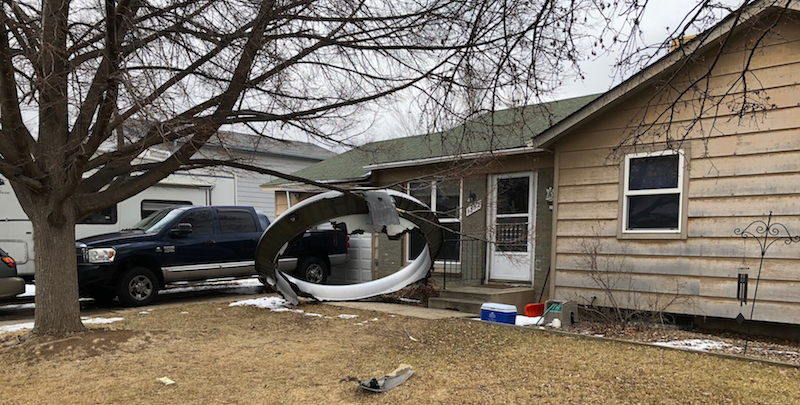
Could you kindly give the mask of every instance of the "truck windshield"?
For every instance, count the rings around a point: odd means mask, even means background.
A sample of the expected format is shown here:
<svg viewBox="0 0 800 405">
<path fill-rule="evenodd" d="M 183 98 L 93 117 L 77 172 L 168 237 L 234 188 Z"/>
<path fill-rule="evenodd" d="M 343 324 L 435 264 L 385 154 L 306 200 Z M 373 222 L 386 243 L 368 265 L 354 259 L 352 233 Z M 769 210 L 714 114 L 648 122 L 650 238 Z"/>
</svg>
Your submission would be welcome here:
<svg viewBox="0 0 800 405">
<path fill-rule="evenodd" d="M 173 207 L 167 208 L 157 211 L 135 224 L 131 229 L 144 231 L 146 233 L 157 233 L 160 231 L 166 226 L 171 223 L 174 218 L 181 214 L 184 210 L 177 210 Z"/>
</svg>

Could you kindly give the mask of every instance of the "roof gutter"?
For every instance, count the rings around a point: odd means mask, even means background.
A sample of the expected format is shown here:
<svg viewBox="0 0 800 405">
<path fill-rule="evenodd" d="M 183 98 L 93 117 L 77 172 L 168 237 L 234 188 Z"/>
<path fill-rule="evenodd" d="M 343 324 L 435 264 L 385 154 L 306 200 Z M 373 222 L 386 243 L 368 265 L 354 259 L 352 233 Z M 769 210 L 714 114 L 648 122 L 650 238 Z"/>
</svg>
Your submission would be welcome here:
<svg viewBox="0 0 800 405">
<path fill-rule="evenodd" d="M 359 177 L 348 179 L 315 180 L 317 183 L 326 184 L 331 184 L 354 183 L 369 181 L 372 174 L 372 172 L 370 171 Z M 263 190 L 296 191 L 287 188 L 300 185 L 311 185 L 307 183 L 295 182 L 290 183 L 285 183 L 277 185 L 271 185 L 263 184 L 259 187 Z"/>
<path fill-rule="evenodd" d="M 458 160 L 482 158 L 484 157 L 505 156 L 530 153 L 545 152 L 545 149 L 529 146 L 493 151 L 486 151 L 436 157 L 398 161 L 374 164 L 363 166 L 364 169 L 371 170 L 397 168 L 420 165 L 440 163 Z"/>
<path fill-rule="evenodd" d="M 598 112 L 621 100 L 628 93 L 644 83 L 660 75 L 685 58 L 692 55 L 700 49 L 713 45 L 720 38 L 735 27 L 736 20 L 732 14 L 705 34 L 699 35 L 676 50 L 667 54 L 661 59 L 599 97 L 568 117 L 532 138 L 531 144 L 539 147 L 547 146 L 570 129 L 575 127 L 591 117 Z M 757 2 L 748 9 L 743 11 L 739 23 L 740 24 L 772 7 L 786 8 L 800 12 L 800 5 L 790 0 L 782 0 L 782 4 L 766 1 Z"/>
</svg>

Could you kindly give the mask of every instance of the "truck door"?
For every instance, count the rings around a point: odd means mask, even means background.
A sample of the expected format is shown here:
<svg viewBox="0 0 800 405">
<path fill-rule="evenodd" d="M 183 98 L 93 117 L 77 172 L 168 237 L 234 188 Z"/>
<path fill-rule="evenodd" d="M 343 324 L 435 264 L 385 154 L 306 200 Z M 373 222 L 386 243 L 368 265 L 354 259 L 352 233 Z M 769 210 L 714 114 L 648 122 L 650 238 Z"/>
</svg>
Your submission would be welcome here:
<svg viewBox="0 0 800 405">
<path fill-rule="evenodd" d="M 176 235 L 168 232 L 163 239 L 163 259 L 162 264 L 165 280 L 169 282 L 186 280 L 214 278 L 219 277 L 219 270 L 222 254 L 217 242 L 217 234 L 214 225 L 213 214 L 211 208 L 203 208 L 190 210 L 182 216 L 174 225 L 181 223 L 189 223 L 192 227 L 192 232 L 186 235 Z"/>
<path fill-rule="evenodd" d="M 222 277 L 243 276 L 255 274 L 255 265 L 254 256 L 261 233 L 256 222 L 256 218 L 250 209 L 232 208 L 216 208 L 220 232 L 217 244 L 226 260 L 221 266 L 220 273 Z"/>
</svg>

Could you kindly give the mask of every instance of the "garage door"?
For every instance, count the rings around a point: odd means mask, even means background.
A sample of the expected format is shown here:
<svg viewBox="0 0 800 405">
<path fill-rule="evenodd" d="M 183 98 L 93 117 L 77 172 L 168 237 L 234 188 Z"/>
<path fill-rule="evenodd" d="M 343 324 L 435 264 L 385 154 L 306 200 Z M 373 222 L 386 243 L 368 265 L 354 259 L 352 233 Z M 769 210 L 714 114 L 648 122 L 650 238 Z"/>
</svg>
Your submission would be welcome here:
<svg viewBox="0 0 800 405">
<path fill-rule="evenodd" d="M 350 235 L 350 246 L 348 250 L 349 260 L 346 264 L 332 268 L 329 283 L 334 284 L 352 284 L 372 281 L 372 235 L 368 233 Z"/>
</svg>

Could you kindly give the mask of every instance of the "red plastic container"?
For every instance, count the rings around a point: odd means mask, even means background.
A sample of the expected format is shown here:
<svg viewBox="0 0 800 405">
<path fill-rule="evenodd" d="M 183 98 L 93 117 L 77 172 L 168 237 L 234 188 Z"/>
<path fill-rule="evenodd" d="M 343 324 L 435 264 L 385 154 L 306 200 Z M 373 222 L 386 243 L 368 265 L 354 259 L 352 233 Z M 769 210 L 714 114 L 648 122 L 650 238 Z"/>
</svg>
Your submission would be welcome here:
<svg viewBox="0 0 800 405">
<path fill-rule="evenodd" d="M 525 315 L 528 317 L 537 317 L 542 316 L 544 311 L 545 303 L 532 303 L 525 306 Z"/>
</svg>

